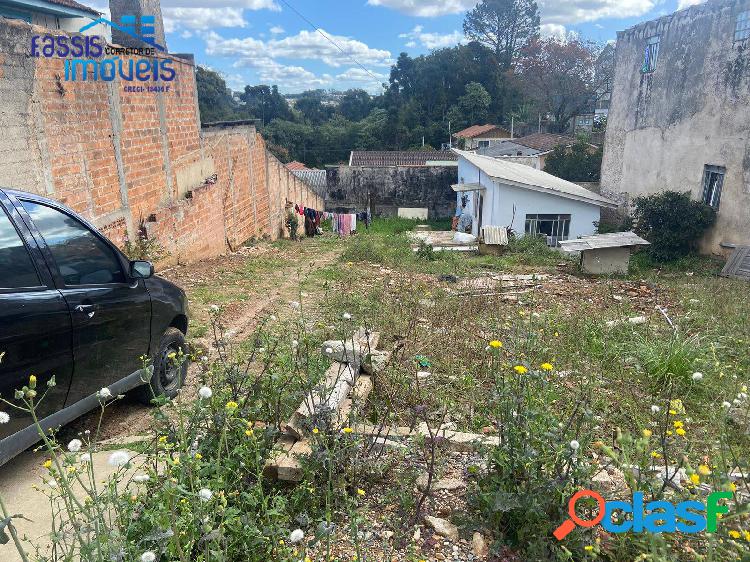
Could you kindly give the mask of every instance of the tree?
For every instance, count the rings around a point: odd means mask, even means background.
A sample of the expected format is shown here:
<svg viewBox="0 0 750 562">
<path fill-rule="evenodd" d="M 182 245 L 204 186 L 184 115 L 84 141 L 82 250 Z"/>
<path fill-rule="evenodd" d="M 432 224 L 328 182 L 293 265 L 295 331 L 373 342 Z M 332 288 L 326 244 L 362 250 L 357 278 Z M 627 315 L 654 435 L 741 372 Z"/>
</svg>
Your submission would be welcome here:
<svg viewBox="0 0 750 562">
<path fill-rule="evenodd" d="M 338 113 L 345 118 L 351 121 L 358 121 L 363 119 L 368 116 L 372 107 L 372 98 L 365 90 L 359 89 L 350 89 L 343 94 L 338 109 Z"/>
<path fill-rule="evenodd" d="M 217 72 L 198 66 L 196 70 L 196 81 L 198 93 L 199 109 L 202 123 L 231 120 L 237 119 L 238 106 L 232 96 L 231 90 L 227 87 L 224 79 Z"/>
<path fill-rule="evenodd" d="M 464 21 L 463 29 L 466 36 L 490 49 L 494 54 L 497 62 L 503 70 L 508 70 L 524 45 L 539 35 L 540 21 L 537 3 L 533 0 L 482 0 L 475 8 L 468 12 Z"/>
<path fill-rule="evenodd" d="M 692 200 L 689 193 L 680 193 L 672 191 L 667 191 L 653 195 L 635 198 L 635 228 L 638 233 L 651 243 L 648 251 L 656 261 L 672 261 L 688 255 L 695 250 L 699 241 L 708 229 L 716 222 L 716 211 L 711 207 L 701 202 Z"/>
<path fill-rule="evenodd" d="M 534 39 L 524 48 L 516 66 L 519 79 L 525 94 L 536 101 L 541 111 L 551 113 L 554 117 L 557 129 L 560 133 L 569 129 L 571 119 L 576 115 L 588 110 L 605 94 L 604 87 L 609 78 L 606 74 L 597 71 L 596 63 L 599 58 L 599 49 L 595 44 L 575 39 L 563 41 L 555 38 Z"/>
<path fill-rule="evenodd" d="M 600 182 L 603 151 L 602 147 L 595 149 L 584 140 L 579 139 L 572 147 L 566 147 L 562 145 L 555 147 L 551 154 L 546 158 L 544 171 L 561 178 L 573 182 Z"/>
<path fill-rule="evenodd" d="M 322 92 L 318 91 L 309 91 L 303 93 L 297 100 L 295 104 L 295 108 L 303 117 L 307 121 L 313 124 L 320 124 L 331 118 L 333 112 L 330 108 L 323 105 Z"/>
<path fill-rule="evenodd" d="M 262 120 L 263 125 L 270 122 L 275 119 L 293 120 L 294 116 L 286 100 L 279 92 L 277 86 L 257 85 L 259 86 L 246 86 L 244 92 L 240 94 L 240 98 L 245 104 L 246 111 L 252 116 Z"/>
<path fill-rule="evenodd" d="M 463 110 L 468 117 L 471 123 L 478 123 L 486 119 L 492 99 L 490 95 L 484 87 L 479 82 L 472 82 L 466 85 L 466 94 L 458 99 L 458 106 Z"/>
</svg>

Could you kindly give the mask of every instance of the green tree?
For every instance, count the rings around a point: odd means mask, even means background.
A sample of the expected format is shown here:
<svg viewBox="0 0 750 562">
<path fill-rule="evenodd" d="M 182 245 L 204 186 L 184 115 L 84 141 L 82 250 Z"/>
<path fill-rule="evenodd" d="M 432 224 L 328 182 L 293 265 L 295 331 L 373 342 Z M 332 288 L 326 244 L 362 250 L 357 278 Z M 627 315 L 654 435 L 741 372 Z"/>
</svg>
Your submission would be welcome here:
<svg viewBox="0 0 750 562">
<path fill-rule="evenodd" d="M 295 109 L 302 115 L 303 119 L 313 124 L 320 124 L 330 119 L 333 113 L 332 109 L 323 105 L 322 92 L 317 90 L 304 92 L 298 99 L 295 104 Z"/>
<path fill-rule="evenodd" d="M 486 120 L 492 99 L 490 95 L 484 87 L 479 82 L 472 82 L 466 85 L 466 94 L 458 99 L 458 105 L 463 112 L 467 115 L 471 123 L 477 123 Z"/>
<path fill-rule="evenodd" d="M 344 93 L 338 108 L 338 113 L 343 117 L 351 121 L 359 121 L 365 118 L 369 114 L 372 107 L 372 98 L 365 90 L 359 89 L 350 89 Z"/>
<path fill-rule="evenodd" d="M 689 193 L 680 193 L 672 191 L 667 191 L 653 195 L 635 198 L 635 228 L 638 233 L 651 243 L 648 251 L 656 261 L 666 262 L 675 260 L 688 255 L 696 250 L 698 243 L 705 233 L 716 222 L 716 211 L 711 207 L 701 202 L 692 200 Z"/>
<path fill-rule="evenodd" d="M 277 86 L 257 85 L 259 86 L 246 86 L 244 92 L 240 94 L 240 98 L 245 104 L 245 109 L 248 114 L 254 118 L 261 119 L 263 126 L 275 119 L 293 120 L 294 116 L 286 100 L 279 92 Z"/>
<path fill-rule="evenodd" d="M 573 182 L 600 182 L 603 151 L 603 147 L 595 148 L 584 140 L 580 139 L 569 147 L 558 145 L 546 159 L 544 171 L 561 178 Z"/>
<path fill-rule="evenodd" d="M 540 19 L 537 3 L 533 0 L 482 0 L 475 8 L 468 12 L 464 20 L 463 29 L 466 36 L 490 49 L 494 53 L 497 63 L 505 70 L 510 69 L 521 48 L 530 40 L 539 35 Z"/>
<path fill-rule="evenodd" d="M 239 119 L 239 108 L 232 96 L 232 92 L 226 85 L 225 81 L 218 73 L 200 66 L 196 66 L 196 80 L 198 95 L 199 109 L 202 123 Z"/>
</svg>

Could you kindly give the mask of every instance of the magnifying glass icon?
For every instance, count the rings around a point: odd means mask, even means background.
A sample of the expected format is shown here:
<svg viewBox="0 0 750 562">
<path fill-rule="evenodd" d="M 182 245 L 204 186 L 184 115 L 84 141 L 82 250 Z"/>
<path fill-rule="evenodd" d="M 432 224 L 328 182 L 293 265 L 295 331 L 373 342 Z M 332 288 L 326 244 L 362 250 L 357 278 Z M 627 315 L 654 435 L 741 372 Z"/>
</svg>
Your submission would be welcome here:
<svg viewBox="0 0 750 562">
<path fill-rule="evenodd" d="M 578 526 L 586 528 L 590 528 L 600 524 L 604 517 L 606 506 L 604 498 L 596 492 L 591 490 L 582 490 L 573 495 L 569 502 L 568 507 L 568 511 L 570 518 L 564 521 L 553 533 L 556 538 L 561 541 Z M 587 521 L 579 518 L 576 513 L 575 508 L 577 501 L 583 498 L 591 498 L 597 501 L 599 509 L 598 515 L 592 520 Z"/>
</svg>

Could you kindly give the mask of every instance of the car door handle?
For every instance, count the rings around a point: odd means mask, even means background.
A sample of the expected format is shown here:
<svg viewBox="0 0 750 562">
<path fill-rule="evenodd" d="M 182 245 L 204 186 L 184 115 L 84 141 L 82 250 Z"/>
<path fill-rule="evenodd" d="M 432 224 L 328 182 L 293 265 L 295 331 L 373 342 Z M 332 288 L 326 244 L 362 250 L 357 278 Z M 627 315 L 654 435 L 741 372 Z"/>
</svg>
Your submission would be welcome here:
<svg viewBox="0 0 750 562">
<path fill-rule="evenodd" d="M 84 305 L 82 304 L 75 307 L 75 311 L 81 313 L 86 313 L 89 318 L 93 318 L 95 314 L 95 309 L 94 305 Z"/>
</svg>

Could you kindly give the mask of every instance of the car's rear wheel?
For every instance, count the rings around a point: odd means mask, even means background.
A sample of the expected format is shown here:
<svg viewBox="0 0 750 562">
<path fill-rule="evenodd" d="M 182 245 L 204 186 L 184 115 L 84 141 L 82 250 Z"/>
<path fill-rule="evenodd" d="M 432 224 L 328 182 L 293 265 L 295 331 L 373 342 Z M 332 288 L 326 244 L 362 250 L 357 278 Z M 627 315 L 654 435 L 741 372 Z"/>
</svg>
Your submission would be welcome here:
<svg viewBox="0 0 750 562">
<path fill-rule="evenodd" d="M 158 348 L 153 357 L 153 375 L 149 384 L 142 386 L 137 390 L 139 398 L 148 404 L 156 397 L 174 398 L 183 384 L 188 370 L 188 360 L 184 356 L 188 354 L 188 350 L 184 334 L 176 328 L 168 328 L 162 337 Z M 181 350 L 184 360 L 179 360 Z"/>
</svg>

